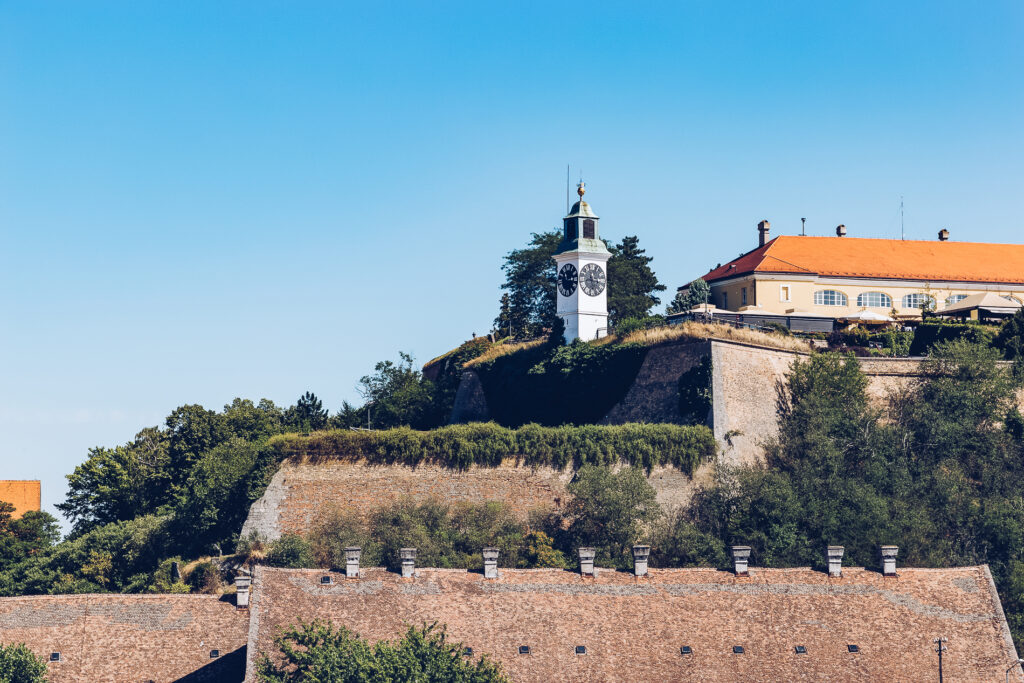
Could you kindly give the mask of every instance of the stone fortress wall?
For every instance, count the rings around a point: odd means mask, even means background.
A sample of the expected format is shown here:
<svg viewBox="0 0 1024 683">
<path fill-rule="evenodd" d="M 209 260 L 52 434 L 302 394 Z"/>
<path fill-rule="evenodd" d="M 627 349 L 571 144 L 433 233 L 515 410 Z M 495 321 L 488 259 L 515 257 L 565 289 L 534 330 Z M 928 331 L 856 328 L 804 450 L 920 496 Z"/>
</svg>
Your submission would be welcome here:
<svg viewBox="0 0 1024 683">
<path fill-rule="evenodd" d="M 345 508 L 363 516 L 405 497 L 421 501 L 432 497 L 446 501 L 500 501 L 508 504 L 524 519 L 531 509 L 556 509 L 568 499 L 566 488 L 574 473 L 571 466 L 562 471 L 547 467 L 529 467 L 508 459 L 498 467 L 473 466 L 464 472 L 431 465 L 369 465 L 364 462 L 339 460 L 314 463 L 288 459 L 276 473 L 263 497 L 254 504 L 242 531 L 243 537 L 253 533 L 271 541 L 286 532 L 304 532 L 334 508 Z M 673 422 L 678 420 L 679 378 L 710 354 L 712 361 L 712 406 L 708 421 L 721 448 L 718 462 L 736 465 L 755 462 L 762 455 L 764 442 L 778 433 L 777 411 L 780 391 L 790 367 L 801 354 L 725 340 L 675 341 L 650 348 L 631 388 L 602 421 L 605 425 L 632 422 Z M 869 380 L 869 393 L 880 402 L 892 390 L 907 386 L 920 376 L 920 359 L 860 358 Z M 672 468 L 657 468 L 648 475 L 662 505 L 668 508 L 687 503 L 694 490 L 711 480 L 716 462 L 702 465 L 692 477 Z M 465 371 L 456 401 L 453 422 L 487 420 L 489 415 L 482 384 L 474 371 Z"/>
</svg>

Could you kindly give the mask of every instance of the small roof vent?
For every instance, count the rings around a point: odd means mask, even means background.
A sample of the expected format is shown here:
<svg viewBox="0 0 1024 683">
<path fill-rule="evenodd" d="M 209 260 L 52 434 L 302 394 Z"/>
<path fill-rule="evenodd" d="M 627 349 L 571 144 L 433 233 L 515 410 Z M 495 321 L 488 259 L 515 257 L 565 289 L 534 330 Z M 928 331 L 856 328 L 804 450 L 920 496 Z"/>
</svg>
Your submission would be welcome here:
<svg viewBox="0 0 1024 683">
<path fill-rule="evenodd" d="M 799 645 L 795 646 L 795 653 L 798 654 L 806 654 L 807 652 L 806 647 L 802 645 Z"/>
<path fill-rule="evenodd" d="M 575 645 L 575 654 L 579 655 L 583 655 L 587 654 L 587 650 L 586 646 L 581 645 L 577 645 L 576 647 Z"/>
<path fill-rule="evenodd" d="M 51 652 L 49 656 L 49 661 L 52 662 L 60 662 L 61 660 L 61 656 L 60 652 Z"/>
<path fill-rule="evenodd" d="M 684 646 L 686 645 L 680 647 L 680 654 L 686 656 L 684 655 L 688 655 L 692 654 L 692 650 L 691 646 Z"/>
<path fill-rule="evenodd" d="M 210 651 L 210 657 L 211 659 L 218 658 L 220 657 L 220 653 L 219 649 L 214 649 Z"/>
<path fill-rule="evenodd" d="M 520 655 L 527 655 L 531 653 L 531 647 L 526 645 L 522 645 L 518 647 L 518 651 Z"/>
<path fill-rule="evenodd" d="M 324 575 L 320 577 L 320 584 L 323 585 L 328 585 L 332 583 L 332 579 L 330 575 Z"/>
<path fill-rule="evenodd" d="M 741 646 L 737 645 L 732 648 L 734 654 L 744 654 L 745 651 L 743 646 Z"/>
<path fill-rule="evenodd" d="M 938 241 L 948 241 L 949 237 L 949 231 L 946 229 L 941 229 L 938 233 Z"/>
<path fill-rule="evenodd" d="M 848 652 L 853 653 L 858 653 L 859 651 L 859 646 L 854 644 L 850 644 L 846 647 L 848 647 Z"/>
<path fill-rule="evenodd" d="M 473 656 L 473 648 L 471 647 L 465 647 L 463 653 L 465 656 L 469 657 Z"/>
<path fill-rule="evenodd" d="M 836 235 L 839 237 L 845 237 L 847 233 L 846 225 L 841 224 L 836 227 Z"/>
</svg>

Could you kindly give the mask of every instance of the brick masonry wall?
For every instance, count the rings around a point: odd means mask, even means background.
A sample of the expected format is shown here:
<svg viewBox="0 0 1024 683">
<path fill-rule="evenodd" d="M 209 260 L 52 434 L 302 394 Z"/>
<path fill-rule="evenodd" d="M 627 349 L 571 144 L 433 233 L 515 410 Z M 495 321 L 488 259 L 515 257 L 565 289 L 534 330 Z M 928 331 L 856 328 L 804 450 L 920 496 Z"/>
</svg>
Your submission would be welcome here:
<svg viewBox="0 0 1024 683">
<path fill-rule="evenodd" d="M 242 530 L 243 538 L 254 532 L 264 539 L 274 540 L 284 533 L 304 533 L 324 515 L 338 508 L 353 511 L 366 518 L 376 510 L 405 498 L 420 501 L 434 498 L 448 503 L 498 501 L 506 503 L 523 520 L 532 509 L 557 509 L 570 498 L 566 488 L 575 471 L 569 466 L 563 472 L 549 467 L 527 467 L 508 459 L 499 467 L 474 466 L 465 472 L 432 465 L 413 467 L 401 465 L 371 466 L 362 461 L 339 461 L 325 462 L 286 461 L 275 475 L 264 496 L 254 504 Z M 692 487 L 691 478 L 676 469 L 661 467 L 652 470 L 649 479 L 663 505 L 673 507 L 688 500 Z"/>
<path fill-rule="evenodd" d="M 463 473 L 435 466 L 368 466 L 361 462 L 337 461 L 316 464 L 288 461 L 275 476 L 264 497 L 254 504 L 243 529 L 243 536 L 253 532 L 274 540 L 284 531 L 304 531 L 322 514 L 334 506 L 352 508 L 364 516 L 407 495 L 418 501 L 433 497 L 449 502 L 497 500 L 507 502 L 523 518 L 531 508 L 556 508 L 568 499 L 565 487 L 574 472 L 523 467 L 510 460 L 497 468 L 475 467 Z M 792 364 L 801 354 L 722 340 L 676 342 L 654 347 L 648 353 L 630 390 L 602 421 L 605 425 L 631 422 L 673 422 L 678 421 L 679 377 L 711 353 L 713 402 L 710 422 L 721 449 L 720 462 L 749 465 L 763 456 L 763 443 L 778 434 L 778 398 Z M 893 391 L 910 386 L 920 375 L 920 359 L 859 359 L 869 381 L 868 393 L 880 403 Z M 660 468 L 649 475 L 662 506 L 671 507 L 687 503 L 694 490 L 705 485 L 713 475 L 715 463 L 701 465 L 692 478 L 673 469 Z M 458 393 L 457 414 L 486 418 L 486 403 L 477 373 L 466 371 Z"/>
<path fill-rule="evenodd" d="M 247 638 L 249 616 L 247 610 L 237 610 L 233 604 L 208 595 L 67 595 L 0 598 L 0 643 L 26 643 L 34 653 L 48 660 L 51 653 L 60 652 L 60 662 L 48 662 L 48 678 L 51 683 L 122 681 L 241 681 L 244 674 L 244 648 Z M 221 657 L 210 658 L 213 649 L 219 650 Z"/>
</svg>

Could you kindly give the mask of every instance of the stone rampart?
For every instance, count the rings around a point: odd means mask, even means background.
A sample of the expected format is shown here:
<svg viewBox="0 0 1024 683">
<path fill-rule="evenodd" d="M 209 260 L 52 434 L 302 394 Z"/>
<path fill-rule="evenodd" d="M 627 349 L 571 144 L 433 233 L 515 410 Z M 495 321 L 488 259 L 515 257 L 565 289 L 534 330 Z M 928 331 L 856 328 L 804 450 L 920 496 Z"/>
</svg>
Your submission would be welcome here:
<svg viewBox="0 0 1024 683">
<path fill-rule="evenodd" d="M 563 470 L 546 467 L 529 467 L 507 459 L 499 467 L 473 466 L 463 471 L 432 465 L 369 465 L 364 461 L 338 460 L 317 462 L 286 460 L 274 476 L 263 497 L 254 504 L 242 530 L 243 538 L 254 533 L 267 540 L 277 539 L 283 533 L 302 533 L 314 526 L 320 517 L 336 509 L 350 510 L 365 518 L 381 508 L 403 499 L 422 501 L 433 499 L 448 503 L 498 501 L 508 504 L 517 516 L 525 520 L 532 509 L 553 510 L 565 504 L 569 498 L 566 486 L 573 477 L 574 469 L 570 466 Z M 662 506 L 673 507 L 688 500 L 693 482 L 687 474 L 670 467 L 656 467 L 648 476 Z"/>
</svg>

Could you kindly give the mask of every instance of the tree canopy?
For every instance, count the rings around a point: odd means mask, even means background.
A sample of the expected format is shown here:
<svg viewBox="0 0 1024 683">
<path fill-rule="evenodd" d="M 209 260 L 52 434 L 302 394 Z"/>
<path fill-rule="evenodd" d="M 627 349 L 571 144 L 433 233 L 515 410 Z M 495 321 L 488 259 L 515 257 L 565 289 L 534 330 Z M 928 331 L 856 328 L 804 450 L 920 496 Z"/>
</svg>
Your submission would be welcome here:
<svg viewBox="0 0 1024 683">
<path fill-rule="evenodd" d="M 264 654 L 258 664 L 258 678 L 265 683 L 312 683 L 328 681 L 332 683 L 390 683 L 394 681 L 421 681 L 435 683 L 504 683 L 508 680 L 501 672 L 500 668 L 485 657 L 474 658 L 465 654 L 465 648 L 459 643 L 449 640 L 445 628 L 436 624 L 409 627 L 404 637 L 396 641 L 379 641 L 373 645 L 345 626 L 336 626 L 327 621 L 300 622 L 274 639 L 281 653 L 275 659 Z"/>
<path fill-rule="evenodd" d="M 655 294 L 666 289 L 658 280 L 650 265 L 653 258 L 646 255 L 645 250 L 639 248 L 637 236 L 625 236 L 621 242 L 610 247 L 612 255 L 608 263 L 608 301 L 609 323 L 614 327 L 625 319 L 646 317 L 654 306 L 660 303 L 660 298 Z"/>
</svg>

